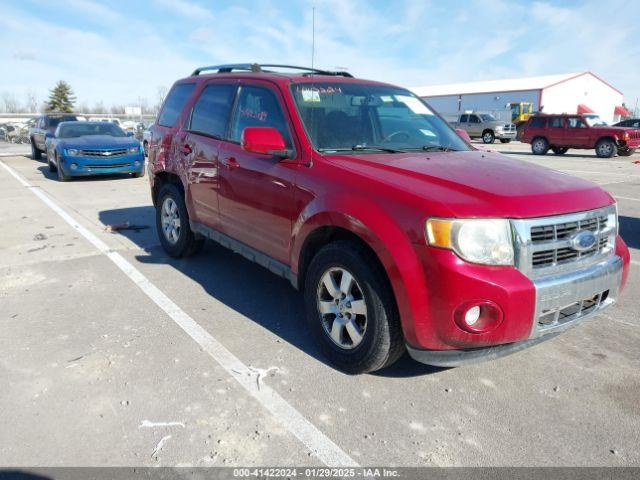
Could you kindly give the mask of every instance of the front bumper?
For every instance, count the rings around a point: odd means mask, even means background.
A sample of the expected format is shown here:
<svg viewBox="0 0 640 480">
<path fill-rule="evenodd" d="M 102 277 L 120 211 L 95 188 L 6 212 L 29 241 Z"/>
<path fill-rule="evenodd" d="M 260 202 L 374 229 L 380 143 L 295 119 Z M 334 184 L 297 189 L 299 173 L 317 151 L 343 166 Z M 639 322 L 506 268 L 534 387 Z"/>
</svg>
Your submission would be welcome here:
<svg viewBox="0 0 640 480">
<path fill-rule="evenodd" d="M 97 157 L 73 156 L 65 155 L 60 157 L 60 162 L 64 172 L 68 175 L 75 176 L 102 175 L 124 173 L 140 173 L 144 171 L 145 165 L 143 152 L 138 154 L 122 155 L 106 159 Z"/>
<path fill-rule="evenodd" d="M 500 131 L 496 130 L 495 133 L 495 137 L 498 139 L 506 139 L 515 140 L 517 136 L 517 131 Z"/>
<path fill-rule="evenodd" d="M 532 346 L 554 337 L 565 330 L 596 314 L 615 303 L 623 286 L 625 261 L 619 255 L 612 255 L 603 261 L 584 269 L 569 273 L 532 281 L 535 292 L 535 305 L 532 319 L 527 320 L 531 327 L 527 338 L 518 341 L 496 345 L 490 345 L 479 348 L 462 348 L 451 350 L 436 350 L 422 349 L 407 345 L 408 352 L 415 360 L 435 366 L 452 367 L 500 357 Z M 520 321 L 505 311 L 505 322 L 516 322 Z"/>
</svg>

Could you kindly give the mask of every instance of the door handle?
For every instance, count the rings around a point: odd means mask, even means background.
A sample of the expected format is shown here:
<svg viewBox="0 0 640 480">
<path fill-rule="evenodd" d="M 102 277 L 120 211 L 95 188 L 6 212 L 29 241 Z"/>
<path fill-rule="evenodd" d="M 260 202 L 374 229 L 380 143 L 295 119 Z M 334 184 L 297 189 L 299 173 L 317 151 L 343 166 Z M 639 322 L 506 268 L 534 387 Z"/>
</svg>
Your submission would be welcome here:
<svg viewBox="0 0 640 480">
<path fill-rule="evenodd" d="M 182 155 L 187 156 L 191 154 L 192 152 L 192 148 L 187 144 L 183 144 L 180 150 L 182 154 Z"/>
<path fill-rule="evenodd" d="M 224 167 L 231 168 L 235 168 L 241 165 L 239 163 L 234 157 L 229 157 L 222 160 L 221 159 L 221 163 Z"/>
</svg>

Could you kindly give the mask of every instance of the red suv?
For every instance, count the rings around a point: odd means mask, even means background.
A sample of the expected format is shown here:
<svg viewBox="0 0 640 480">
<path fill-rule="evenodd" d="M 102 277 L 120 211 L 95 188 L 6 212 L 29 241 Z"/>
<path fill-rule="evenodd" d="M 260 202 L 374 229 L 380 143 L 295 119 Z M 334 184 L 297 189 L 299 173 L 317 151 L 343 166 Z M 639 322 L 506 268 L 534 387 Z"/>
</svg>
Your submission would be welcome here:
<svg viewBox="0 0 640 480">
<path fill-rule="evenodd" d="M 612 157 L 617 153 L 622 156 L 631 156 L 640 144 L 640 129 L 636 129 L 608 126 L 595 115 L 575 115 L 563 114 L 561 115 L 537 115 L 530 117 L 525 126 L 521 141 L 530 144 L 533 153 L 537 155 L 545 155 L 550 148 L 556 155 L 561 155 L 567 152 L 569 148 L 586 149 L 595 149 L 597 157 L 608 158 Z"/>
<path fill-rule="evenodd" d="M 433 365 L 450 366 L 501 356 L 541 342 L 611 305 L 617 299 L 628 275 L 629 251 L 618 234 L 617 206 L 611 196 L 593 183 L 497 154 L 474 149 L 422 100 L 407 90 L 386 84 L 352 78 L 350 74 L 270 65 L 243 64 L 202 68 L 174 84 L 150 133 L 149 174 L 160 242 L 171 257 L 195 254 L 208 237 L 289 280 L 294 288 L 304 291 L 307 324 L 321 349 L 336 366 L 354 374 L 389 366 L 407 350 L 416 360 Z"/>
</svg>

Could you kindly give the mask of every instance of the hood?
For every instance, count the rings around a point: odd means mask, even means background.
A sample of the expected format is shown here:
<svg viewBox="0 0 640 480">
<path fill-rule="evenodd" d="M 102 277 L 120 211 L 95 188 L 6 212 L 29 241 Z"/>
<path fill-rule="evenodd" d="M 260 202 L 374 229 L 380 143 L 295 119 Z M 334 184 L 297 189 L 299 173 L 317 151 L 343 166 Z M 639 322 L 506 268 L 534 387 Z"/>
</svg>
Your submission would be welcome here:
<svg viewBox="0 0 640 480">
<path fill-rule="evenodd" d="M 326 157 L 331 163 L 372 180 L 392 186 L 418 197 L 418 202 L 423 201 L 425 212 L 432 215 L 460 217 L 493 217 L 526 218 L 562 214 L 598 208 L 613 203 L 612 197 L 594 183 L 557 171 L 492 152 L 468 151 L 464 152 L 452 152 L 389 154 L 337 155 Z"/>
<path fill-rule="evenodd" d="M 126 148 L 141 145 L 138 141 L 131 137 L 115 137 L 108 135 L 89 135 L 76 138 L 68 138 L 60 139 L 60 143 L 66 148 L 76 148 L 80 149 L 93 148 Z"/>
</svg>

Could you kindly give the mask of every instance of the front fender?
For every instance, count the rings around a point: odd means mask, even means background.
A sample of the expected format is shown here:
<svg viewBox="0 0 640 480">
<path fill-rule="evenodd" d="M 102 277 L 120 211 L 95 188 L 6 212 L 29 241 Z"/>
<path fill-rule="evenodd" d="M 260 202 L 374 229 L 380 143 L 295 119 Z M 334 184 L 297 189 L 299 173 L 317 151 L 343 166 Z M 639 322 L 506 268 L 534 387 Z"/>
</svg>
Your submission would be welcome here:
<svg viewBox="0 0 640 480">
<path fill-rule="evenodd" d="M 426 285 L 421 262 L 412 242 L 409 231 L 398 223 L 397 216 L 389 213 L 377 202 L 373 202 L 361 197 L 347 194 L 332 194 L 331 197 L 314 199 L 303 211 L 293 226 L 293 232 L 291 254 L 291 266 L 294 273 L 299 273 L 299 263 L 305 242 L 314 231 L 323 227 L 340 227 L 357 235 L 375 251 L 389 279 L 394 293 L 406 339 L 411 343 L 416 343 L 414 323 L 414 312 L 427 311 L 424 304 L 427 300 Z"/>
</svg>

